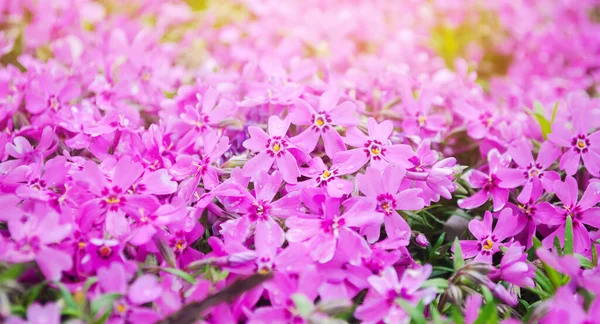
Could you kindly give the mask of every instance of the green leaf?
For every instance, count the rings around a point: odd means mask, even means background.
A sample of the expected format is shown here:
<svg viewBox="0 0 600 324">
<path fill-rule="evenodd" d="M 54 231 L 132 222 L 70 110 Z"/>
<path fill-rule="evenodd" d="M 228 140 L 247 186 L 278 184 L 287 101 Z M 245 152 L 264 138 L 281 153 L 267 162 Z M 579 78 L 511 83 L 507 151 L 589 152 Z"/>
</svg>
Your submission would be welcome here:
<svg viewBox="0 0 600 324">
<path fill-rule="evenodd" d="M 435 308 L 432 304 L 429 308 L 431 316 L 431 318 L 434 324 L 440 324 L 444 323 L 440 314 L 436 306 Z"/>
<path fill-rule="evenodd" d="M 596 267 L 598 264 L 598 255 L 595 243 L 593 241 L 591 250 L 592 258 L 592 263 L 593 267 Z"/>
<path fill-rule="evenodd" d="M 77 310 L 79 313 L 79 308 L 72 295 L 65 285 L 60 282 L 54 282 L 59 288 L 60 293 L 68 309 Z"/>
<path fill-rule="evenodd" d="M 43 288 L 48 284 L 44 281 L 40 283 L 33 286 L 29 289 L 27 293 L 25 302 L 25 306 L 29 306 L 32 303 L 38 298 Z"/>
<path fill-rule="evenodd" d="M 465 324 L 464 315 L 461 309 L 453 305 L 452 304 L 451 309 L 452 318 L 455 324 Z"/>
<path fill-rule="evenodd" d="M 577 258 L 582 268 L 589 269 L 595 268 L 594 267 L 592 260 L 589 259 L 584 256 L 579 254 L 577 254 L 573 255 Z"/>
<path fill-rule="evenodd" d="M 544 139 L 547 139 L 547 135 L 551 133 L 551 127 L 552 123 L 545 116 L 545 110 L 542 105 L 539 101 L 535 101 L 534 103 L 534 107 L 533 112 L 530 112 L 531 116 L 535 119 L 540 126 Z"/>
<path fill-rule="evenodd" d="M 291 296 L 291 298 L 295 305 L 296 309 L 301 316 L 302 316 L 302 318 L 306 319 L 310 318 L 311 314 L 313 314 L 315 307 L 312 301 L 309 300 L 304 294 L 296 293 Z"/>
<path fill-rule="evenodd" d="M 448 286 L 448 282 L 446 279 L 440 278 L 432 278 L 434 279 L 429 279 L 424 282 L 421 287 L 434 287 L 438 289 L 439 290 L 443 290 L 447 288 Z"/>
<path fill-rule="evenodd" d="M 114 302 L 115 301 L 123 296 L 122 294 L 118 293 L 108 293 L 110 294 L 105 294 L 98 297 L 94 299 L 91 303 L 91 311 L 95 318 L 99 311 L 106 310 L 104 311 L 111 309 Z"/>
<path fill-rule="evenodd" d="M 426 324 L 427 322 L 423 313 L 423 312 L 418 309 L 418 306 L 416 307 L 412 305 L 406 301 L 402 299 L 398 298 L 396 301 L 409 315 L 411 319 L 411 323 L 422 324 Z"/>
<path fill-rule="evenodd" d="M 19 278 L 19 277 L 24 271 L 26 269 L 25 264 L 21 263 L 17 263 L 19 264 L 13 264 L 9 265 L 6 269 L 1 272 L 0 273 L 0 282 L 3 282 L 11 280 L 15 280 Z"/>
<path fill-rule="evenodd" d="M 492 301 L 487 302 L 478 318 L 477 319 L 474 323 L 475 324 L 494 324 L 499 323 L 499 318 L 495 303 Z"/>
<path fill-rule="evenodd" d="M 161 270 L 172 274 L 192 284 L 194 284 L 196 283 L 196 279 L 194 277 L 187 273 L 181 270 L 173 268 L 162 268 Z"/>
<path fill-rule="evenodd" d="M 556 118 L 558 111 L 559 106 L 559 102 L 557 101 L 554 106 L 552 113 L 551 120 L 552 125 L 556 119 Z"/>
<path fill-rule="evenodd" d="M 558 236 L 558 235 L 554 237 L 554 241 L 553 244 L 554 248 L 560 257 L 561 256 L 564 254 L 563 248 L 561 245 L 560 240 Z"/>
<path fill-rule="evenodd" d="M 457 271 L 464 266 L 464 261 L 460 244 L 458 237 L 456 237 L 454 242 L 453 245 L 453 251 L 454 255 L 453 258 L 454 270 Z"/>
<path fill-rule="evenodd" d="M 569 255 L 573 254 L 573 227 L 572 218 L 571 216 L 567 216 L 565 227 L 564 246 L 564 254 Z"/>
<path fill-rule="evenodd" d="M 541 288 L 542 290 L 546 292 L 553 293 L 554 291 L 554 285 L 549 278 L 545 275 L 541 269 L 537 268 L 536 269 L 536 275 L 535 280 Z"/>
</svg>

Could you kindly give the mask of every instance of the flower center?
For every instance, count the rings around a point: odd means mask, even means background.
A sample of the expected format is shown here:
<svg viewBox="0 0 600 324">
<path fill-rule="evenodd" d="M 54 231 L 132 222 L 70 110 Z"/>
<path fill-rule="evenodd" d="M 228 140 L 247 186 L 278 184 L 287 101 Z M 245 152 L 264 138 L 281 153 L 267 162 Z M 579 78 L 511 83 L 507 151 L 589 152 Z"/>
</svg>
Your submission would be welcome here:
<svg viewBox="0 0 600 324">
<path fill-rule="evenodd" d="M 591 143 L 587 136 L 580 134 L 572 139 L 571 143 L 573 147 L 574 150 L 579 153 L 587 153 L 588 150 Z"/>
<path fill-rule="evenodd" d="M 112 254 L 113 252 L 111 247 L 104 245 L 102 245 L 98 250 L 98 255 L 103 258 L 109 258 Z"/>
<path fill-rule="evenodd" d="M 376 211 L 382 213 L 383 213 L 387 216 L 391 215 L 392 213 L 395 209 L 397 204 L 395 199 L 392 194 L 388 193 L 384 193 L 386 194 L 381 194 L 377 196 L 378 205 L 377 206 Z"/>
<path fill-rule="evenodd" d="M 109 204 L 114 205 L 114 204 L 118 204 L 120 203 L 120 199 L 118 197 L 114 196 L 112 196 L 108 197 L 105 201 Z"/>
<path fill-rule="evenodd" d="M 57 110 L 59 107 L 60 109 L 60 102 L 56 96 L 55 95 L 51 95 L 48 100 L 48 106 L 54 110 Z"/>
<path fill-rule="evenodd" d="M 288 145 L 288 142 L 280 137 L 281 136 L 275 136 L 271 138 L 270 138 L 267 143 L 267 152 L 272 156 L 280 156 L 285 150 Z"/>
<path fill-rule="evenodd" d="M 322 130 L 324 131 L 328 129 L 329 125 L 332 121 L 330 115 L 323 111 L 321 111 L 316 114 L 311 115 L 311 121 L 313 124 L 313 130 L 317 131 Z"/>
<path fill-rule="evenodd" d="M 483 249 L 487 251 L 491 251 L 494 245 L 494 244 L 492 240 L 488 238 L 489 239 L 486 239 L 483 245 Z"/>
<path fill-rule="evenodd" d="M 182 251 L 186 248 L 186 243 L 182 240 L 178 240 L 175 247 L 176 247 L 177 250 Z"/>
<path fill-rule="evenodd" d="M 380 160 L 382 156 L 385 156 L 386 149 L 384 148 L 382 143 L 380 141 L 374 140 L 369 140 L 364 145 L 365 149 L 364 150 L 368 157 L 370 157 L 374 159 L 375 160 Z"/>
<path fill-rule="evenodd" d="M 119 303 L 116 308 L 116 309 L 118 313 L 123 314 L 126 312 L 127 308 L 124 304 L 120 303 Z"/>
<path fill-rule="evenodd" d="M 419 126 L 423 127 L 424 126 L 425 126 L 427 120 L 427 116 L 421 115 L 417 118 L 417 119 Z"/>
</svg>

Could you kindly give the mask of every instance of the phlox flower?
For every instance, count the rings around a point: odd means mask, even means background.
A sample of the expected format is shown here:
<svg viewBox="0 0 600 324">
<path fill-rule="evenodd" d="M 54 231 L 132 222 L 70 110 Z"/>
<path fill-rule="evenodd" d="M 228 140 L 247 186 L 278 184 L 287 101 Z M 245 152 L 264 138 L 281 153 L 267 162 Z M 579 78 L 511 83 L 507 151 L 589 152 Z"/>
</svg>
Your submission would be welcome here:
<svg viewBox="0 0 600 324">
<path fill-rule="evenodd" d="M 501 187 L 500 184 L 501 179 L 498 176 L 498 171 L 503 167 L 507 167 L 510 162 L 510 157 L 506 155 L 501 155 L 495 148 L 488 153 L 488 166 L 489 170 L 487 175 L 479 170 L 471 170 L 468 176 L 468 181 L 472 188 L 481 188 L 481 190 L 472 196 L 458 201 L 459 207 L 467 209 L 477 208 L 485 203 L 490 198 L 492 198 L 494 211 L 498 211 L 503 208 L 508 200 L 508 196 L 509 190 Z"/>
<path fill-rule="evenodd" d="M 243 143 L 244 147 L 258 153 L 245 164 L 242 170 L 244 176 L 249 177 L 255 176 L 262 171 L 268 171 L 275 162 L 284 179 L 288 183 L 293 184 L 297 183 L 297 179 L 300 175 L 300 171 L 297 163 L 308 160 L 307 154 L 290 142 L 286 135 L 290 122 L 289 118 L 282 120 L 276 116 L 270 116 L 268 123 L 268 134 L 258 127 L 252 126 L 248 128 L 251 137 Z"/>
<path fill-rule="evenodd" d="M 73 262 L 70 255 L 58 248 L 55 244 L 60 243 L 71 234 L 72 228 L 70 224 L 60 224 L 59 215 L 52 210 L 41 209 L 33 211 L 35 214 L 26 213 L 16 205 L 20 200 L 14 196 L 5 196 L 2 200 L 4 209 L 0 213 L 0 220 L 7 221 L 10 238 L 6 243 L 6 249 L 0 255 L 0 259 L 13 263 L 36 261 L 43 275 L 50 281 L 60 280 L 63 272 L 71 269 Z"/>
<path fill-rule="evenodd" d="M 572 130 L 568 129 L 564 123 L 556 122 L 553 124 L 552 133 L 547 137 L 557 145 L 565 148 L 564 153 L 560 160 L 560 168 L 566 171 L 567 175 L 572 175 L 577 172 L 581 159 L 589 173 L 596 177 L 600 176 L 600 131 L 591 132 L 597 126 L 592 115 L 591 102 L 580 94 L 571 94 L 568 98 L 568 105 L 571 111 L 571 118 L 573 126 Z"/>
<path fill-rule="evenodd" d="M 213 192 L 221 201 L 227 210 L 241 214 L 239 218 L 221 224 L 221 231 L 226 239 L 230 238 L 237 241 L 245 239 L 249 234 L 253 224 L 255 227 L 255 238 L 267 239 L 273 245 L 280 246 L 284 240 L 284 233 L 277 220 L 295 213 L 299 200 L 296 194 L 290 194 L 274 201 L 276 195 L 282 183 L 283 178 L 280 172 L 276 172 L 270 175 L 265 171 L 258 173 L 254 181 L 254 190 L 250 192 L 242 185 L 233 178 L 217 187 Z"/>
<path fill-rule="evenodd" d="M 98 285 L 103 293 L 117 293 L 123 296 L 113 302 L 113 312 L 111 316 L 111 322 L 121 323 L 125 323 L 128 318 L 135 318 L 139 320 L 155 321 L 160 318 L 156 312 L 149 308 L 140 305 L 152 302 L 161 296 L 162 288 L 155 276 L 148 274 L 142 275 L 135 280 L 131 285 L 127 285 L 131 277 L 126 271 L 122 263 L 112 262 L 109 267 L 105 267 L 98 269 Z"/>
<path fill-rule="evenodd" d="M 535 285 L 533 278 L 535 277 L 535 270 L 534 266 L 527 262 L 527 254 L 524 253 L 524 247 L 515 244 L 508 247 L 503 256 L 500 263 L 500 268 L 494 270 L 490 277 L 496 277 L 509 283 L 522 287 L 534 287 Z"/>
<path fill-rule="evenodd" d="M 483 221 L 475 219 L 471 220 L 468 226 L 471 233 L 475 238 L 475 240 L 461 240 L 460 244 L 464 259 L 474 258 L 474 261 L 479 261 L 491 263 L 493 255 L 500 251 L 500 247 L 509 245 L 505 241 L 521 231 L 525 224 L 518 221 L 518 217 L 514 215 L 511 209 L 505 208 L 498 214 L 498 221 L 494 227 L 492 226 L 493 218 L 492 213 L 488 211 L 485 212 Z"/>
<path fill-rule="evenodd" d="M 10 317 L 6 320 L 6 324 L 61 324 L 61 308 L 59 304 L 55 303 L 48 303 L 44 305 L 37 303 L 32 303 L 27 309 L 26 316 L 26 320 L 16 317 Z"/>
<path fill-rule="evenodd" d="M 560 207 L 544 203 L 547 212 L 541 215 L 540 222 L 549 226 L 557 226 L 554 231 L 546 236 L 542 241 L 543 245 L 550 249 L 553 245 L 554 239 L 557 235 L 562 245 L 564 243 L 565 227 L 567 217 L 571 215 L 573 227 L 573 248 L 576 253 L 585 254 L 590 248 L 591 243 L 588 230 L 585 225 L 588 225 L 595 228 L 600 228 L 600 207 L 594 207 L 600 200 L 600 190 L 599 183 L 595 182 L 590 183 L 586 189 L 581 199 L 578 199 L 578 183 L 573 177 L 567 176 L 564 182 L 557 180 L 554 184 L 554 191 L 562 203 Z"/>
<path fill-rule="evenodd" d="M 508 151 L 513 160 L 517 163 L 518 168 L 499 168 L 497 175 L 500 180 L 499 187 L 510 189 L 520 186 L 524 187 L 517 198 L 520 203 L 525 203 L 529 201 L 532 196 L 539 196 L 543 191 L 552 192 L 552 184 L 560 178 L 557 172 L 553 171 L 547 170 L 560 156 L 560 151 L 549 141 L 542 143 L 537 159 L 534 161 L 531 151 L 526 142 L 520 141 L 509 147 Z"/>
<path fill-rule="evenodd" d="M 374 213 L 375 206 L 374 202 L 369 200 L 359 201 L 342 213 L 340 209 L 342 203 L 340 199 L 329 197 L 322 192 L 312 194 L 305 203 L 312 213 L 320 216 L 294 216 L 286 219 L 286 225 L 289 229 L 286 233 L 286 237 L 289 242 L 305 242 L 314 261 L 325 263 L 333 259 L 336 253 L 344 255 L 351 264 L 360 264 L 361 258 L 369 255 L 371 251 L 367 242 L 352 228 L 359 228 L 369 224 L 379 224 L 382 219 L 382 214 Z"/>
<path fill-rule="evenodd" d="M 435 289 L 431 288 L 421 288 L 424 281 L 430 276 L 432 269 L 430 265 L 426 265 L 419 269 L 407 269 L 399 277 L 394 267 L 389 267 L 383 270 L 382 274 L 370 276 L 368 280 L 370 287 L 369 291 L 362 305 L 359 305 L 356 310 L 355 315 L 358 319 L 366 323 L 377 323 L 381 321 L 388 323 L 403 323 L 409 321 L 409 316 L 400 305 L 396 303 L 396 299 L 401 299 L 413 305 L 417 305 L 421 300 L 426 305 L 430 303 L 435 297 Z"/>
<path fill-rule="evenodd" d="M 26 109 L 33 114 L 40 114 L 46 111 L 56 112 L 65 107 L 69 107 L 70 102 L 79 95 L 80 89 L 76 82 L 64 76 L 55 76 L 47 71 L 43 71 L 38 74 L 34 75 L 31 81 L 26 97 Z"/>
<path fill-rule="evenodd" d="M 402 123 L 402 128 L 407 134 L 420 136 L 424 138 L 430 138 L 435 136 L 445 129 L 446 119 L 443 115 L 432 113 L 431 110 L 433 103 L 434 96 L 432 86 L 424 86 L 421 90 L 419 97 L 415 99 L 409 86 L 405 86 L 402 93 L 403 107 L 406 113 Z"/>
<path fill-rule="evenodd" d="M 326 188 L 328 194 L 333 197 L 340 198 L 351 193 L 354 188 L 353 181 L 342 179 L 342 176 L 346 174 L 339 169 L 338 165 L 334 165 L 329 168 L 320 157 L 316 157 L 307 162 L 307 168 L 300 168 L 301 175 L 311 179 L 302 181 L 294 185 L 287 185 L 286 188 L 290 191 L 301 190 L 305 188 Z"/>
<path fill-rule="evenodd" d="M 355 114 L 356 106 L 350 101 L 345 101 L 339 104 L 340 93 L 335 90 L 329 90 L 322 94 L 319 100 L 318 110 L 314 108 L 309 103 L 302 99 L 296 99 L 294 102 L 294 108 L 290 115 L 294 124 L 301 125 L 309 125 L 304 131 L 295 137 L 291 138 L 291 142 L 305 151 L 310 153 L 314 150 L 318 142 L 319 138 L 322 138 L 326 154 L 332 159 L 337 152 L 344 151 L 345 147 L 344 141 L 335 128 L 337 126 L 349 127 L 358 125 L 358 120 Z"/>
<path fill-rule="evenodd" d="M 368 128 L 369 136 L 366 135 L 356 127 L 349 128 L 344 139 L 345 143 L 355 148 L 347 151 L 339 152 L 333 159 L 334 163 L 339 164 L 339 168 L 345 172 L 352 173 L 357 171 L 367 163 L 370 162 L 370 166 L 382 169 L 389 165 L 404 165 L 409 158 L 414 154 L 410 146 L 403 144 L 390 144 L 389 139 L 393 131 L 393 123 L 388 120 L 379 123 L 373 118 L 368 118 Z"/>
<path fill-rule="evenodd" d="M 376 206 L 375 212 L 382 216 L 384 223 L 387 236 L 393 238 L 401 238 L 406 239 L 410 237 L 410 228 L 408 224 L 396 210 L 421 210 L 424 206 L 424 202 L 420 196 L 422 189 L 399 189 L 406 171 L 400 167 L 388 166 L 383 171 L 369 167 L 364 174 L 358 174 L 356 177 L 359 190 L 365 197 L 356 198 L 363 201 L 367 201 L 371 204 Z M 368 227 L 365 231 L 370 242 L 374 242 L 379 238 L 380 224 Z M 368 209 L 362 212 L 368 212 Z"/>
</svg>

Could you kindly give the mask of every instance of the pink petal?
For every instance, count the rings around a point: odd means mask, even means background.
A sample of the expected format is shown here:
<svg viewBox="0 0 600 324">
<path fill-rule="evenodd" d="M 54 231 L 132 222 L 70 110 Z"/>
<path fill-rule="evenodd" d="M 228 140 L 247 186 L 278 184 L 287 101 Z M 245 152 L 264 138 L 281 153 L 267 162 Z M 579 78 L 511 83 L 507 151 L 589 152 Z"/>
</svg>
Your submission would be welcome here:
<svg viewBox="0 0 600 324">
<path fill-rule="evenodd" d="M 577 203 L 578 195 L 578 185 L 576 180 L 571 176 L 567 176 L 564 182 L 558 181 L 554 182 L 554 189 L 557 196 L 562 201 L 565 206 L 573 207 Z"/>
<path fill-rule="evenodd" d="M 519 169 L 500 168 L 497 173 L 497 175 L 500 180 L 499 187 L 504 188 L 515 188 L 524 184 L 528 180 L 524 175 L 524 171 Z"/>
<path fill-rule="evenodd" d="M 356 105 L 349 101 L 345 101 L 333 109 L 330 113 L 332 119 L 332 123 L 336 125 L 340 125 L 346 127 L 350 127 L 359 125 L 359 119 L 355 112 L 356 110 Z"/>
<path fill-rule="evenodd" d="M 472 196 L 463 199 L 459 199 L 458 202 L 459 207 L 466 209 L 471 209 L 476 208 L 482 205 L 488 200 L 490 196 L 490 192 L 486 190 L 481 190 Z"/>
<path fill-rule="evenodd" d="M 312 153 L 317 145 L 321 133 L 314 131 L 310 126 L 301 133 L 296 136 L 291 138 L 290 141 L 291 143 L 300 148 L 307 153 Z"/>
<path fill-rule="evenodd" d="M 43 273 L 47 280 L 52 281 L 59 281 L 61 278 L 63 272 L 71 269 L 73 265 L 72 259 L 70 255 L 62 251 L 57 250 L 52 248 L 43 248 L 36 256 L 36 261 L 42 273 Z"/>
<path fill-rule="evenodd" d="M 123 190 L 128 190 L 135 180 L 137 180 L 144 170 L 143 166 L 137 162 L 133 162 L 129 156 L 125 156 L 120 159 L 115 166 L 115 170 L 113 180 L 113 184 L 114 184 Z"/>
<path fill-rule="evenodd" d="M 513 159 L 520 167 L 525 168 L 530 164 L 534 162 L 533 155 L 532 157 L 531 149 L 526 141 L 519 141 L 514 145 L 509 147 L 508 151 Z"/>
<path fill-rule="evenodd" d="M 248 149 L 255 152 L 262 152 L 266 147 L 267 142 L 270 136 L 260 128 L 255 126 L 249 126 L 248 130 L 250 138 L 243 142 L 243 146 Z"/>
<path fill-rule="evenodd" d="M 139 183 L 145 186 L 144 193 L 149 194 L 163 195 L 170 194 L 174 193 L 177 189 L 177 182 L 173 181 L 171 177 L 166 169 L 161 169 L 154 172 L 147 174 L 141 179 Z"/>
<path fill-rule="evenodd" d="M 294 124 L 299 125 L 309 125 L 311 121 L 312 115 L 315 114 L 315 111 L 311 105 L 303 99 L 298 98 L 294 100 L 294 105 L 291 110 L 290 115 L 292 120 Z"/>
<path fill-rule="evenodd" d="M 242 171 L 243 176 L 248 177 L 252 177 L 258 175 L 262 171 L 268 171 L 274 163 L 275 158 L 271 156 L 265 151 L 260 153 L 252 158 L 243 166 Z"/>
<path fill-rule="evenodd" d="M 290 119 L 288 118 L 282 120 L 277 116 L 274 115 L 269 118 L 268 123 L 268 132 L 270 136 L 278 136 L 283 137 L 285 136 L 290 125 Z"/>
<path fill-rule="evenodd" d="M 323 141 L 326 154 L 332 159 L 338 152 L 345 151 L 346 147 L 342 138 L 334 128 L 330 128 L 322 134 Z"/>
<path fill-rule="evenodd" d="M 336 105 L 339 100 L 340 96 L 340 93 L 336 90 L 328 90 L 322 94 L 319 100 L 319 111 L 331 111 Z"/>
<path fill-rule="evenodd" d="M 285 181 L 290 184 L 297 184 L 297 178 L 300 177 L 300 171 L 295 158 L 290 152 L 284 151 L 282 155 L 281 155 L 276 158 L 276 162 L 277 166 L 281 173 Z"/>
<path fill-rule="evenodd" d="M 135 281 L 130 287 L 127 295 L 129 300 L 134 304 L 139 305 L 151 302 L 158 298 L 162 292 L 162 288 L 158 282 L 157 278 L 153 275 L 147 274 L 139 277 Z"/>
</svg>

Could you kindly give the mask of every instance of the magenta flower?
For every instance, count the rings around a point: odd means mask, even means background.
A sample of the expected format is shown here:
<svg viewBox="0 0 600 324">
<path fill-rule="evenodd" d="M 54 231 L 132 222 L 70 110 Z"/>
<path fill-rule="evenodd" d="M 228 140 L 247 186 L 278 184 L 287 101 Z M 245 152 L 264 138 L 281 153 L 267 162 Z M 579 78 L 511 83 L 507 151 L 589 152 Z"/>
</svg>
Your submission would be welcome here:
<svg viewBox="0 0 600 324">
<path fill-rule="evenodd" d="M 80 89 L 78 84 L 65 77 L 56 77 L 48 72 L 41 72 L 31 81 L 26 98 L 26 109 L 33 114 L 40 114 L 48 110 L 56 112 L 64 107 L 69 108 L 69 102 L 79 95 Z"/>
<path fill-rule="evenodd" d="M 105 267 L 98 269 L 98 285 L 104 293 L 117 293 L 124 296 L 118 299 L 114 302 L 112 319 L 142 318 L 155 321 L 161 318 L 157 313 L 148 308 L 143 307 L 140 305 L 152 302 L 161 296 L 162 289 L 156 277 L 152 275 L 146 274 L 139 277 L 128 287 L 127 283 L 130 279 L 131 275 L 127 273 L 122 263 L 112 262 L 109 267 Z"/>
<path fill-rule="evenodd" d="M 534 266 L 527 262 L 527 254 L 524 253 L 524 247 L 517 245 L 510 245 L 504 253 L 500 263 L 500 268 L 494 271 L 490 276 L 500 279 L 520 287 L 536 287 L 533 279 L 535 276 L 535 270 Z"/>
<path fill-rule="evenodd" d="M 255 237 L 267 239 L 274 245 L 280 246 L 284 240 L 284 233 L 277 221 L 280 218 L 284 218 L 293 215 L 299 202 L 297 195 L 291 194 L 273 202 L 282 181 L 282 176 L 280 172 L 269 175 L 265 170 L 256 175 L 254 182 L 254 191 L 251 193 L 247 191 L 246 187 L 231 179 L 218 187 L 213 192 L 222 202 L 227 210 L 239 213 L 242 217 L 221 224 L 222 233 L 226 239 L 230 238 L 236 241 L 244 240 L 249 235 L 251 225 L 255 225 Z"/>
<path fill-rule="evenodd" d="M 349 127 L 358 125 L 358 120 L 355 114 L 356 106 L 350 101 L 344 101 L 338 105 L 340 94 L 334 90 L 329 90 L 321 95 L 318 110 L 312 107 L 309 103 L 302 99 L 296 99 L 294 107 L 290 115 L 294 123 L 298 125 L 308 125 L 308 128 L 298 135 L 292 138 L 291 142 L 305 151 L 309 153 L 314 150 L 318 142 L 319 138 L 322 138 L 326 154 L 332 159 L 336 153 L 345 150 L 344 142 L 339 134 L 335 129 L 336 126 L 340 126 Z"/>
<path fill-rule="evenodd" d="M 596 177 L 600 176 L 600 131 L 592 132 L 590 131 L 596 127 L 589 104 L 575 101 L 580 98 L 576 95 L 570 95 L 568 98 L 568 104 L 571 111 L 571 118 L 573 125 L 573 129 L 569 130 L 564 123 L 555 122 L 552 129 L 552 133 L 548 136 L 550 140 L 559 146 L 564 147 L 565 151 L 560 161 L 560 168 L 566 171 L 567 175 L 572 175 L 577 172 L 581 159 L 589 173 Z"/>
<path fill-rule="evenodd" d="M 61 324 L 61 308 L 59 304 L 55 303 L 48 303 L 42 306 L 38 303 L 34 303 L 28 307 L 26 315 L 27 316 L 26 321 L 20 318 L 14 317 L 10 317 L 6 320 L 6 324 Z"/>
<path fill-rule="evenodd" d="M 499 251 L 501 246 L 507 246 L 506 239 L 510 238 L 521 231 L 525 224 L 518 221 L 518 217 L 514 215 L 511 209 L 505 208 L 499 213 L 497 225 L 492 229 L 493 215 L 488 211 L 485 212 L 483 221 L 475 219 L 471 220 L 468 226 L 471 233 L 475 238 L 475 240 L 461 240 L 460 244 L 464 259 L 474 258 L 474 261 L 479 261 L 491 263 L 493 255 Z"/>
<path fill-rule="evenodd" d="M 82 171 L 74 173 L 73 177 L 77 181 L 89 191 L 94 197 L 86 202 L 81 206 L 81 217 L 79 221 L 81 227 L 87 229 L 99 224 L 103 224 L 106 230 L 113 236 L 118 237 L 123 235 L 129 232 L 129 221 L 126 216 L 128 209 L 136 209 L 143 206 L 147 201 L 140 195 L 133 195 L 128 192 L 131 186 L 143 172 L 143 166 L 139 163 L 133 162 L 129 156 L 124 156 L 114 165 L 112 181 L 108 181 L 105 176 L 96 163 L 90 161 L 86 161 Z"/>
<path fill-rule="evenodd" d="M 181 119 L 185 122 L 193 126 L 195 136 L 212 131 L 214 127 L 218 127 L 220 122 L 228 116 L 232 112 L 233 108 L 232 103 L 226 100 L 217 101 L 218 94 L 216 90 L 212 88 L 208 88 L 202 97 L 199 93 L 195 94 L 198 101 L 194 107 L 188 106 L 185 108 L 185 112 L 181 114 Z"/>
<path fill-rule="evenodd" d="M 400 185 L 406 172 L 401 167 L 388 166 L 382 171 L 369 167 L 364 174 L 358 174 L 356 177 L 359 190 L 367 197 L 357 199 L 370 202 L 369 203 L 376 206 L 375 212 L 381 215 L 384 221 L 385 229 L 387 237 L 408 239 L 410 236 L 410 227 L 397 210 L 421 210 L 424 206 L 424 202 L 420 196 L 422 189 L 408 189 L 400 190 Z M 377 240 L 379 236 L 380 225 L 376 224 L 367 230 L 367 236 L 370 242 Z"/>
<path fill-rule="evenodd" d="M 498 171 L 503 167 L 507 167 L 510 162 L 510 157 L 500 154 L 495 148 L 488 153 L 488 166 L 489 170 L 487 175 L 479 170 L 471 170 L 468 176 L 468 181 L 472 188 L 481 188 L 481 190 L 472 196 L 458 201 L 459 208 L 471 209 L 476 208 L 484 204 L 488 199 L 492 198 L 494 211 L 498 211 L 503 208 L 508 200 L 508 189 L 503 188 L 499 185 L 501 180 L 498 176 Z"/>
<path fill-rule="evenodd" d="M 325 263 L 333 259 L 336 253 L 344 254 L 351 264 L 359 264 L 362 257 L 368 256 L 371 252 L 366 241 L 351 228 L 359 228 L 372 223 L 377 224 L 381 222 L 381 216 L 374 215 L 375 204 L 369 200 L 360 201 L 356 203 L 342 214 L 340 213 L 341 199 L 328 197 L 323 193 L 317 193 L 312 195 L 308 206 L 311 211 L 323 215 L 318 217 L 312 216 L 301 217 L 297 216 L 291 217 L 286 220 L 286 225 L 289 229 L 286 234 L 288 242 L 305 242 L 314 261 Z"/>
<path fill-rule="evenodd" d="M 308 159 L 305 153 L 290 142 L 286 135 L 290 122 L 288 117 L 283 121 L 276 116 L 270 116 L 268 123 L 268 134 L 258 127 L 252 126 L 248 129 L 251 137 L 242 144 L 248 149 L 259 153 L 248 161 L 244 166 L 242 170 L 244 176 L 249 177 L 255 176 L 262 171 L 268 171 L 274 163 L 276 164 L 286 182 L 292 184 L 297 183 L 297 179 L 300 175 L 300 171 L 298 165 L 298 161 L 303 162 Z"/>
<path fill-rule="evenodd" d="M 554 237 L 557 235 L 562 245 L 564 242 L 564 235 L 566 220 L 567 216 L 571 216 L 573 225 L 573 245 L 575 253 L 585 254 L 589 249 L 591 244 L 588 230 L 585 225 L 591 226 L 595 228 L 600 228 L 600 208 L 595 206 L 600 200 L 600 190 L 599 183 L 595 182 L 589 184 L 580 200 L 578 200 L 578 183 L 573 177 L 567 176 L 564 182 L 557 180 L 554 184 L 554 191 L 562 203 L 562 207 L 557 207 L 544 202 L 546 213 L 541 215 L 540 222 L 549 226 L 557 226 L 554 231 L 546 236 L 542 242 L 547 249 L 553 247 Z"/>
<path fill-rule="evenodd" d="M 305 188 L 326 188 L 328 194 L 333 197 L 340 198 L 351 193 L 354 188 L 353 181 L 342 179 L 342 176 L 346 174 L 340 170 L 337 165 L 329 167 L 325 164 L 321 158 L 316 157 L 307 162 L 307 168 L 300 168 L 301 175 L 311 179 L 302 181 L 294 185 L 287 185 L 286 188 L 290 191 L 301 190 Z"/>
<path fill-rule="evenodd" d="M 537 160 L 534 160 L 527 143 L 528 142 L 520 141 L 514 145 L 509 147 L 509 154 L 516 163 L 519 168 L 499 168 L 497 175 L 500 180 L 499 187 L 510 189 L 520 186 L 524 186 L 517 199 L 522 203 L 528 202 L 532 196 L 539 196 L 543 191 L 552 192 L 553 182 L 561 178 L 556 171 L 545 170 L 549 167 L 557 160 L 560 155 L 560 150 L 555 147 L 551 142 L 547 141 L 541 145 Z"/>
<path fill-rule="evenodd" d="M 341 169 L 349 173 L 354 173 L 369 162 L 371 166 L 381 169 L 388 165 L 398 165 L 405 166 L 409 158 L 414 155 L 410 146 L 402 144 L 390 144 L 389 139 L 393 131 L 393 124 L 389 119 L 378 124 L 374 118 L 369 118 L 368 123 L 368 128 L 369 136 L 366 135 L 356 127 L 349 128 L 344 139 L 345 143 L 356 148 L 339 153 L 333 157 L 334 163 L 339 164 Z"/>
<path fill-rule="evenodd" d="M 371 286 L 365 299 L 362 305 L 358 306 L 355 313 L 355 317 L 362 321 L 373 323 L 383 321 L 387 323 L 401 323 L 407 320 L 409 316 L 400 305 L 396 303 L 396 299 L 401 299 L 413 305 L 417 305 L 421 301 L 426 305 L 430 303 L 435 297 L 435 288 L 421 288 L 424 281 L 430 276 L 432 269 L 430 265 L 426 265 L 419 269 L 406 269 L 399 280 L 395 267 L 389 267 L 383 270 L 381 276 L 369 276 L 368 281 Z"/>
<path fill-rule="evenodd" d="M 431 110 L 433 103 L 434 95 L 431 87 L 423 87 L 419 96 L 416 100 L 409 86 L 404 86 L 402 94 L 403 103 L 403 107 L 406 113 L 402 123 L 402 128 L 408 135 L 417 135 L 426 138 L 431 138 L 438 134 L 445 129 L 446 119 L 444 115 L 432 113 Z"/>
<path fill-rule="evenodd" d="M 0 214 L 0 219 L 8 221 L 8 227 L 10 234 L 10 240 L 6 243 L 7 247 L 3 255 L 0 253 L 0 258 L 11 263 L 19 263 L 32 261 L 36 261 L 42 273 L 48 280 L 53 281 L 61 280 L 62 272 L 70 270 L 73 266 L 73 262 L 70 255 L 56 246 L 55 244 L 60 243 L 71 234 L 72 227 L 68 224 L 61 224 L 59 221 L 59 215 L 51 210 L 46 210 L 45 214 L 42 210 L 37 210 L 35 216 L 25 213 L 16 207 L 11 207 L 15 201 L 4 201 L 10 203 L 4 207 L 10 211 L 8 217 Z"/>
<path fill-rule="evenodd" d="M 204 147 L 203 151 L 196 155 L 191 155 L 181 154 L 177 156 L 176 161 L 170 171 L 171 174 L 175 176 L 177 180 L 183 180 L 180 190 L 184 192 L 184 198 L 189 199 L 195 188 L 197 188 L 201 180 L 205 189 L 212 190 L 219 184 L 219 171 L 214 165 L 226 151 L 230 148 L 228 137 L 221 137 L 214 133 L 209 133 L 204 136 Z"/>
</svg>

